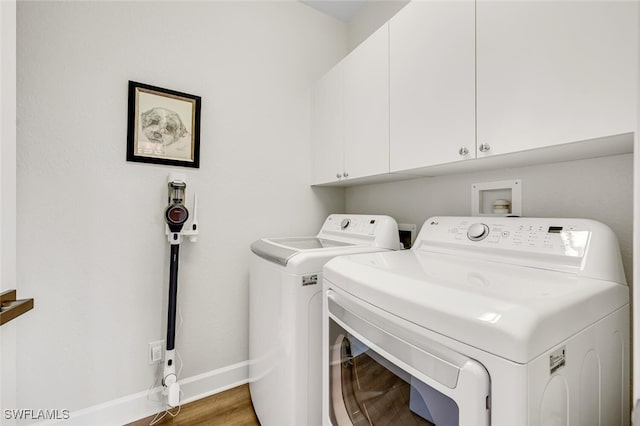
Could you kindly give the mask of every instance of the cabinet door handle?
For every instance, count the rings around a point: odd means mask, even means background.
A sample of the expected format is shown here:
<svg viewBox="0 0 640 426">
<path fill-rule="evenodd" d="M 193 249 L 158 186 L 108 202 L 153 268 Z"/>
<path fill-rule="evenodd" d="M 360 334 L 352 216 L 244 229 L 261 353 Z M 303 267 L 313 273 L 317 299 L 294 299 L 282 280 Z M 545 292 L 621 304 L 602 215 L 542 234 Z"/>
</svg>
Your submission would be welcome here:
<svg viewBox="0 0 640 426">
<path fill-rule="evenodd" d="M 348 172 L 345 171 L 343 175 L 346 179 L 349 175 Z"/>
<path fill-rule="evenodd" d="M 490 145 L 486 143 L 482 143 L 479 147 L 480 152 L 487 152 L 491 149 Z"/>
<path fill-rule="evenodd" d="M 458 150 L 460 156 L 466 156 L 470 153 L 469 152 L 468 148 L 463 146 L 463 147 L 460 148 L 459 151 Z"/>
<path fill-rule="evenodd" d="M 336 175 L 337 180 L 338 179 L 342 178 L 342 174 L 338 173 Z"/>
</svg>

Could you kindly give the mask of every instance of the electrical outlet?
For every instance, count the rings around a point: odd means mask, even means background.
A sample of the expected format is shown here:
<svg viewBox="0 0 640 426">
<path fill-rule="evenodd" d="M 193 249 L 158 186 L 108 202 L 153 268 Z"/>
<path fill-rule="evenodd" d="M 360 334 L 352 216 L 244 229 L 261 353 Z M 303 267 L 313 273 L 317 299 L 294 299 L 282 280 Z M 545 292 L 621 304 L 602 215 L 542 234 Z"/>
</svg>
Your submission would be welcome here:
<svg viewBox="0 0 640 426">
<path fill-rule="evenodd" d="M 401 244 L 403 249 L 410 249 L 415 241 L 416 235 L 417 226 L 414 224 L 398 224 L 399 235 Z"/>
<path fill-rule="evenodd" d="M 148 343 L 148 364 L 155 364 L 161 362 L 163 357 L 164 340 L 160 340 L 162 341 L 157 341 Z"/>
</svg>

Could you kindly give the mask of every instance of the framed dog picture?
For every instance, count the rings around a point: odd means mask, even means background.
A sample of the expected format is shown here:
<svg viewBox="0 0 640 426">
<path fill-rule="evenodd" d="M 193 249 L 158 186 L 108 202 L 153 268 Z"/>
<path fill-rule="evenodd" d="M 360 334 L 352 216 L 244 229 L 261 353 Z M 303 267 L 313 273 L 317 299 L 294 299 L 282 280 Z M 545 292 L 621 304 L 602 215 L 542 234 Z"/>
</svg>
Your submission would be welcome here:
<svg viewBox="0 0 640 426">
<path fill-rule="evenodd" d="M 200 131 L 201 97 L 136 82 L 129 81 L 128 102 L 128 118 L 127 161 L 161 164 L 166 165 L 199 168 Z"/>
</svg>

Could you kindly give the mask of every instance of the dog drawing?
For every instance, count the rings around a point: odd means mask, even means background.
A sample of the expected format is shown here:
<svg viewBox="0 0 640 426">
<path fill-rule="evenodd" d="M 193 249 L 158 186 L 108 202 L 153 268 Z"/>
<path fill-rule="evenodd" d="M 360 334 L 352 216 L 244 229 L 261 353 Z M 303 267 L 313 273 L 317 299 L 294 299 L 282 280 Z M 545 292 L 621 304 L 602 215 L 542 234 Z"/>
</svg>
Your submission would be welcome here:
<svg viewBox="0 0 640 426">
<path fill-rule="evenodd" d="M 142 131 L 149 142 L 160 144 L 164 147 L 169 146 L 189 134 L 179 115 L 175 112 L 165 108 L 159 107 L 155 107 L 141 114 L 141 125 Z"/>
</svg>

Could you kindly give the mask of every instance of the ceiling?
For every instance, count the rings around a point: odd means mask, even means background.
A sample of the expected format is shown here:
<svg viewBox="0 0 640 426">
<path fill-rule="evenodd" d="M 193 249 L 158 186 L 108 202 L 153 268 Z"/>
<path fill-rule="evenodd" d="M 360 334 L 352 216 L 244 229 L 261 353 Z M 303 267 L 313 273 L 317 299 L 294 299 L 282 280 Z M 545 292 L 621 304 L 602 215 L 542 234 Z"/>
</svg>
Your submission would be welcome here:
<svg viewBox="0 0 640 426">
<path fill-rule="evenodd" d="M 348 23 L 367 0 L 299 0 L 303 3 L 313 8 L 336 18 L 346 23 Z"/>
</svg>

